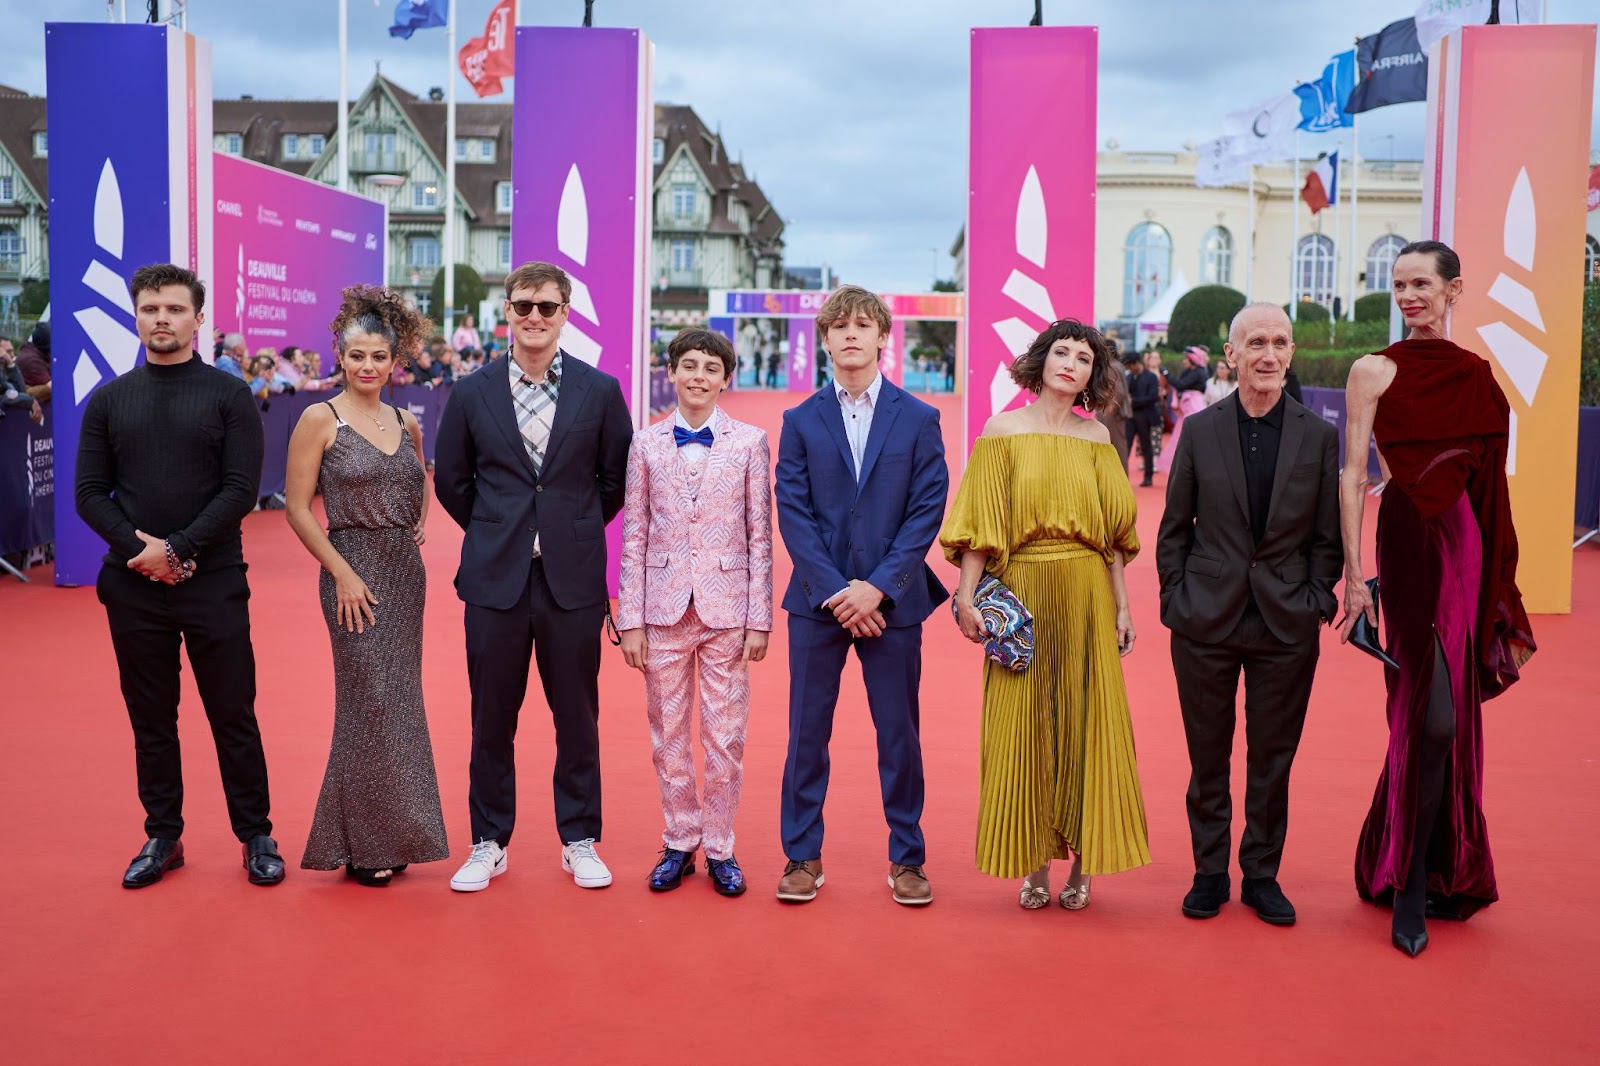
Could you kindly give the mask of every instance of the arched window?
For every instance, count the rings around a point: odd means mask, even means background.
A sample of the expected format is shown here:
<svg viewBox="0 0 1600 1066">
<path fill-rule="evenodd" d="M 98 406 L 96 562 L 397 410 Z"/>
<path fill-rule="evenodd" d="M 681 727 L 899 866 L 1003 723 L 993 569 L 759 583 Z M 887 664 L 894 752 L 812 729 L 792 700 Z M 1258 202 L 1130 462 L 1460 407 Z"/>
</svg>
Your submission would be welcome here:
<svg viewBox="0 0 1600 1066">
<path fill-rule="evenodd" d="M 1144 222 L 1134 227 L 1128 235 L 1124 250 L 1124 289 L 1123 312 L 1125 317 L 1137 316 L 1154 303 L 1170 284 L 1172 252 L 1172 242 L 1169 234 L 1161 225 L 1151 222 Z"/>
<path fill-rule="evenodd" d="M 13 226 L 0 226 L 0 264 L 11 269 L 16 269 L 20 264 L 23 246 L 19 231 Z"/>
<path fill-rule="evenodd" d="M 1331 238 L 1320 234 L 1311 234 L 1301 238 L 1296 262 L 1299 299 L 1330 305 L 1333 296 L 1335 277 L 1335 243 Z"/>
<path fill-rule="evenodd" d="M 1600 281 L 1600 241 L 1591 235 L 1586 235 L 1585 260 L 1585 269 L 1584 280 L 1586 284 Z"/>
<path fill-rule="evenodd" d="M 1202 241 L 1200 276 L 1202 284 L 1230 285 L 1233 250 L 1233 240 L 1230 230 L 1221 226 L 1214 226 L 1207 231 Z"/>
<path fill-rule="evenodd" d="M 1380 238 L 1371 245 L 1367 254 L 1366 279 L 1366 289 L 1369 293 L 1389 291 L 1392 287 L 1392 271 L 1393 263 L 1399 251 L 1407 243 L 1404 239 L 1390 233 Z"/>
</svg>

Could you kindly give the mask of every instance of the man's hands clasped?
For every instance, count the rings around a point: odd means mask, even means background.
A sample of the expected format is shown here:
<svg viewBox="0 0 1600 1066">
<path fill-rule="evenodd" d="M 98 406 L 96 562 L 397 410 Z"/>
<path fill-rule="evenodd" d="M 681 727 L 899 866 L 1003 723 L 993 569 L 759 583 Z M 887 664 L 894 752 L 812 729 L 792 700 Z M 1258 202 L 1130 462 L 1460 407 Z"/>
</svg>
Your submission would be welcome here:
<svg viewBox="0 0 1600 1066">
<path fill-rule="evenodd" d="M 869 582 L 861 579 L 852 579 L 846 588 L 823 602 L 823 608 L 832 612 L 841 625 L 855 637 L 880 637 L 887 626 L 880 608 L 885 597 L 883 593 Z"/>
</svg>

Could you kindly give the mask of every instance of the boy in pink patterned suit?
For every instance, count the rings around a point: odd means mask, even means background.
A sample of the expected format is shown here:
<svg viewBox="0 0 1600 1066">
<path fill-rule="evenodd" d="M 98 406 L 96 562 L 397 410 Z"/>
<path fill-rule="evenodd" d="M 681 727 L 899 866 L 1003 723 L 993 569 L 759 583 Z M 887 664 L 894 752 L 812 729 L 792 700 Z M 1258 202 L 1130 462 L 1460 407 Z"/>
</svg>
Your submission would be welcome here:
<svg viewBox="0 0 1600 1066">
<path fill-rule="evenodd" d="M 675 416 L 636 432 L 629 455 L 617 623 L 627 664 L 644 672 L 648 715 L 666 825 L 663 851 L 648 880 L 652 891 L 674 890 L 693 869 L 694 851 L 703 846 L 714 889 L 726 896 L 743 894 L 746 880 L 733 854 L 733 823 L 739 800 L 749 695 L 748 664 L 765 657 L 772 620 L 772 535 L 769 446 L 763 431 L 728 417 L 715 404 L 737 367 L 733 350 L 727 339 L 706 329 L 680 331 L 669 347 L 669 374 L 679 399 Z M 705 765 L 703 802 L 697 792 L 691 733 L 694 684 L 697 678 Z"/>
</svg>

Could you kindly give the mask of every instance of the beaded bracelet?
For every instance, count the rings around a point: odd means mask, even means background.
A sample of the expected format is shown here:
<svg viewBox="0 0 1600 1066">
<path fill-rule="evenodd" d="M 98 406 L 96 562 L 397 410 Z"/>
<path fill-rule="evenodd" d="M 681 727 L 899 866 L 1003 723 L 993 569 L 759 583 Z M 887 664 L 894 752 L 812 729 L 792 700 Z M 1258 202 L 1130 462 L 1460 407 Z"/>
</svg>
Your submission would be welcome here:
<svg viewBox="0 0 1600 1066">
<path fill-rule="evenodd" d="M 167 564 L 172 571 L 177 575 L 175 580 L 181 582 L 193 576 L 196 566 L 194 560 L 186 560 L 180 561 L 170 542 L 165 540 L 164 545 Z"/>
</svg>

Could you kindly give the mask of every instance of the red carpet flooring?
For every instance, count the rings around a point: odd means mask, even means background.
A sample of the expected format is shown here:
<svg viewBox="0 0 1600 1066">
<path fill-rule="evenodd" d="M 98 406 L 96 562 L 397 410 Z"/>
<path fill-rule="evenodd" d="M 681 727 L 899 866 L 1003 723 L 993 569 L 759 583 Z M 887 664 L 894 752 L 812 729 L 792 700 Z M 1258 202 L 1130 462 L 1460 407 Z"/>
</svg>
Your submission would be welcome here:
<svg viewBox="0 0 1600 1066">
<path fill-rule="evenodd" d="M 781 866 L 777 802 L 786 732 L 786 646 L 781 624 L 768 661 L 756 668 L 738 853 L 753 883 L 743 899 L 720 899 L 701 875 L 665 897 L 644 889 L 661 828 L 639 677 L 608 650 L 601 682 L 606 831 L 601 851 L 618 879 L 607 891 L 579 891 L 560 870 L 550 807 L 551 726 L 535 685 L 521 730 L 522 811 L 509 874 L 475 897 L 451 894 L 446 881 L 465 852 L 468 721 L 460 606 L 450 586 L 460 536 L 442 512 L 432 516 L 425 684 L 454 860 L 415 869 L 384 892 L 298 869 L 331 731 L 330 651 L 315 599 L 315 567 L 277 512 L 246 520 L 262 722 L 288 882 L 271 890 L 247 885 L 226 821 L 208 731 L 186 674 L 182 732 L 187 758 L 187 866 L 153 889 L 128 893 L 117 880 L 141 841 L 130 738 L 102 612 L 92 592 L 1 580 L 0 797 L 6 830 L 0 897 L 6 1063 L 1053 1062 L 1600 1062 L 1597 1025 L 1600 735 L 1593 658 L 1600 611 L 1600 550 L 1578 552 L 1574 615 L 1535 620 L 1541 650 L 1520 686 L 1486 709 L 1487 808 L 1503 900 L 1466 925 L 1436 924 L 1428 953 L 1412 962 L 1388 945 L 1388 914 L 1358 902 L 1352 886 L 1352 851 L 1385 745 L 1380 671 L 1328 638 L 1297 766 L 1283 884 L 1301 913 L 1294 929 L 1269 928 L 1236 902 L 1208 923 L 1183 919 L 1177 907 L 1192 874 L 1183 805 L 1187 766 L 1150 554 L 1128 570 L 1141 642 L 1125 662 L 1156 864 L 1096 882 L 1089 910 L 1022 912 L 1014 887 L 972 869 L 979 703 L 979 655 L 942 612 L 927 626 L 923 704 L 932 907 L 912 911 L 890 902 L 871 733 L 858 669 L 851 665 L 835 731 L 824 889 L 815 903 L 792 909 L 771 898 Z M 776 433 L 785 396 L 733 394 L 727 409 Z M 1140 489 L 1140 530 L 1151 549 L 1162 497 Z M 947 441 L 959 437 L 955 406 L 945 400 Z"/>
</svg>

